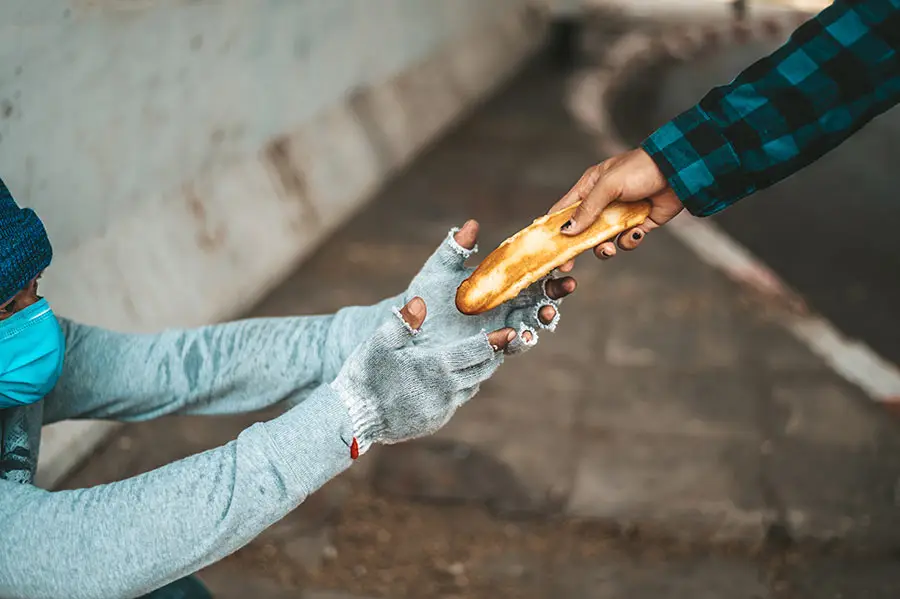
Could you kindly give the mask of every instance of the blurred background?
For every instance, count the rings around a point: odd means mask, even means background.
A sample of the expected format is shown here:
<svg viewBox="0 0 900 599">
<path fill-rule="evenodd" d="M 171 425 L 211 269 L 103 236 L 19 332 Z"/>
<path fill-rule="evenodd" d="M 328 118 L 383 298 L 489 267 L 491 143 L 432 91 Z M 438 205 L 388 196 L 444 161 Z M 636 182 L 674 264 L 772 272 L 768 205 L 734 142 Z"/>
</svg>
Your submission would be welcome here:
<svg viewBox="0 0 900 599">
<path fill-rule="evenodd" d="M 782 43 L 798 24 L 830 3 L 813 0 L 5 0 L 0 11 L 0 157 L 4 179 L 17 198 L 43 215 L 57 254 L 43 286 L 60 314 L 119 330 L 154 331 L 245 317 L 324 313 L 398 294 L 451 227 L 478 218 L 485 252 L 547 210 L 589 166 L 628 146 Z M 764 262 L 834 329 L 880 356 L 878 372 L 845 364 L 854 354 L 823 355 L 796 335 L 796 307 L 732 280 L 665 229 L 652 235 L 638 251 L 605 263 L 580 258 L 578 292 L 564 303 L 561 327 L 527 355 L 512 361 L 436 437 L 374 451 L 247 547 L 200 574 L 219 597 L 362 599 L 368 597 L 894 598 L 900 595 L 900 439 L 890 404 L 852 371 L 894 390 L 900 351 L 900 238 L 887 230 L 899 214 L 889 148 L 900 130 L 893 110 L 809 169 L 709 220 L 719 231 Z M 240 430 L 272 413 L 222 418 L 173 418 L 122 427 L 96 422 L 65 423 L 46 429 L 38 483 L 49 488 L 76 488 L 125 478 L 234 439 Z M 603 89 L 581 96 L 585 80 Z"/>
</svg>

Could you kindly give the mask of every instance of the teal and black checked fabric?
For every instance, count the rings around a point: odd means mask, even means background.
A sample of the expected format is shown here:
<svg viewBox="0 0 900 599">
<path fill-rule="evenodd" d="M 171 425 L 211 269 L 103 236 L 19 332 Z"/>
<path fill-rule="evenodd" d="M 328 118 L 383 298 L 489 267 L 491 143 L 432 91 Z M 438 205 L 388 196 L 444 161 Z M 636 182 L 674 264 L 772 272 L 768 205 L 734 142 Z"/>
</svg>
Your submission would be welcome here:
<svg viewBox="0 0 900 599">
<path fill-rule="evenodd" d="M 658 165 L 688 210 L 696 216 L 707 216 L 720 211 L 744 197 L 784 179 L 829 152 L 879 114 L 900 102 L 900 0 L 836 0 L 831 6 L 799 28 L 781 48 L 747 68 L 730 84 L 714 88 L 697 104 L 651 134 L 642 145 Z"/>
</svg>

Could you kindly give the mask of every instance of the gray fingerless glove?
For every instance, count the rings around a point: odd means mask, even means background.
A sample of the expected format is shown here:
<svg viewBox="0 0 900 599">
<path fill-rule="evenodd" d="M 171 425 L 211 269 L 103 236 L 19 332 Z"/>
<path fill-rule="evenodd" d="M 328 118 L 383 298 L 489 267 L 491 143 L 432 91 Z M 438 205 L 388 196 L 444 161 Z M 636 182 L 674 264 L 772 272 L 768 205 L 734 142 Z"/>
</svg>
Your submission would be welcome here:
<svg viewBox="0 0 900 599">
<path fill-rule="evenodd" d="M 502 355 L 494 352 L 485 334 L 478 333 L 436 345 L 420 343 L 421 334 L 412 330 L 395 309 L 395 314 L 349 357 L 331 386 L 342 399 L 351 417 L 360 454 L 365 452 L 373 443 L 394 443 L 434 433 L 447 422 L 459 407 L 477 393 L 480 384 L 494 373 L 502 362 Z M 422 331 L 430 327 L 427 319 Z"/>
<path fill-rule="evenodd" d="M 446 340 L 459 339 L 483 332 L 489 332 L 507 327 L 515 329 L 518 335 L 506 350 L 508 354 L 522 353 L 537 344 L 539 329 L 554 331 L 559 320 L 559 301 L 551 299 L 546 293 L 545 287 L 549 277 L 542 280 L 523 291 L 515 299 L 483 314 L 472 316 L 461 314 L 455 306 L 456 289 L 475 269 L 465 267 L 465 261 L 477 251 L 477 247 L 471 250 L 463 248 L 455 241 L 454 236 L 459 229 L 452 229 L 444 241 L 426 263 L 412 282 L 405 296 L 406 302 L 416 296 L 423 297 L 428 307 L 428 315 L 426 319 L 428 342 L 438 345 Z M 553 306 L 557 314 L 552 322 L 545 325 L 539 320 L 539 311 L 546 306 Z M 531 332 L 532 341 L 524 341 L 524 332 Z"/>
</svg>

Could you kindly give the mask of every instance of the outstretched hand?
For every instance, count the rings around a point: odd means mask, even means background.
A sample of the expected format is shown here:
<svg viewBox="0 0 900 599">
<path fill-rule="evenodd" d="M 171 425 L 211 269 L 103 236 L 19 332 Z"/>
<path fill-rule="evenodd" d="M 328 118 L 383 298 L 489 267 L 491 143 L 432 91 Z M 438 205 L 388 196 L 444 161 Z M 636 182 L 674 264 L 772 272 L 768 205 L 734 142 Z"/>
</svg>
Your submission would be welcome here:
<svg viewBox="0 0 900 599">
<path fill-rule="evenodd" d="M 526 352 L 538 342 L 538 329 L 554 330 L 559 317 L 558 308 L 560 300 L 575 290 L 574 278 L 547 279 L 529 287 L 512 300 L 492 310 L 473 316 L 461 314 L 454 303 L 457 287 L 474 271 L 464 263 L 476 250 L 478 223 L 470 220 L 460 229 L 449 234 L 421 269 L 404 295 L 403 305 L 348 357 L 331 386 L 344 403 L 353 425 L 354 444 L 351 448 L 351 456 L 362 454 L 374 443 L 394 443 L 434 433 L 447 423 L 458 408 L 477 393 L 481 384 L 493 375 L 508 355 Z"/>
<path fill-rule="evenodd" d="M 517 335 L 507 347 L 507 353 L 514 354 L 530 349 L 536 342 L 539 329 L 554 330 L 559 318 L 558 308 L 561 300 L 575 290 L 576 284 L 574 278 L 547 279 L 529 287 L 512 300 L 494 309 L 478 315 L 464 315 L 456 308 L 455 297 L 458 286 L 475 271 L 464 264 L 475 253 L 479 227 L 477 221 L 468 221 L 463 227 L 452 232 L 426 262 L 407 290 L 406 297 L 421 296 L 429 306 L 428 332 L 421 342 L 437 344 L 480 332 L 512 328 Z"/>
<path fill-rule="evenodd" d="M 683 205 L 652 158 L 643 149 L 636 149 L 611 158 L 588 169 L 566 195 L 550 208 L 550 212 L 555 212 L 582 200 L 567 227 L 562 230 L 563 234 L 576 235 L 590 227 L 606 207 L 613 201 L 630 202 L 650 199 L 652 206 L 650 214 L 644 223 L 620 234 L 615 242 L 609 241 L 599 245 L 594 249 L 595 255 L 602 260 L 614 257 L 619 249 L 626 251 L 634 250 L 652 230 L 666 224 L 683 209 Z M 575 263 L 571 261 L 558 269 L 562 272 L 570 272 Z"/>
<path fill-rule="evenodd" d="M 573 277 L 569 276 L 556 279 L 547 280 L 546 291 L 548 297 L 554 300 L 561 300 L 575 291 L 577 283 Z M 479 229 L 478 221 L 470 220 L 455 234 L 454 239 L 461 247 L 467 250 L 473 250 L 476 246 Z M 557 318 L 557 310 L 553 305 L 542 306 L 538 313 L 541 324 L 548 325 Z"/>
</svg>

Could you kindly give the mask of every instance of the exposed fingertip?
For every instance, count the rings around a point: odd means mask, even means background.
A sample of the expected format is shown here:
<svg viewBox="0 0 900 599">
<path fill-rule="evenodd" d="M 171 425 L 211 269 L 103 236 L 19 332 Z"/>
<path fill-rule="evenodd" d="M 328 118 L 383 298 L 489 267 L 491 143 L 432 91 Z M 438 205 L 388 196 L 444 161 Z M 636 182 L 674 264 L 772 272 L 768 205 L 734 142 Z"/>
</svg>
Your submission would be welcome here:
<svg viewBox="0 0 900 599">
<path fill-rule="evenodd" d="M 552 322 L 556 316 L 556 310 L 551 306 L 544 306 L 540 311 L 539 315 L 542 322 L 546 325 Z"/>
<path fill-rule="evenodd" d="M 479 230 L 479 225 L 477 221 L 473 219 L 470 219 L 458 230 L 454 236 L 455 242 L 465 249 L 470 250 L 474 248 Z"/>
<path fill-rule="evenodd" d="M 487 336 L 488 341 L 495 352 L 506 349 L 509 344 L 516 336 L 515 332 L 511 329 L 505 328 L 491 332 Z"/>
<path fill-rule="evenodd" d="M 634 249 L 642 242 L 646 235 L 644 231 L 639 228 L 635 228 L 622 234 L 617 241 L 617 244 L 619 248 L 625 251 L 629 251 Z"/>
<path fill-rule="evenodd" d="M 408 304 L 408 308 L 409 312 L 412 316 L 421 316 L 426 309 L 424 301 L 422 298 L 417 296 L 412 299 Z"/>
<path fill-rule="evenodd" d="M 614 257 L 616 253 L 615 247 L 610 247 L 610 244 L 604 244 L 597 247 L 594 251 L 596 257 L 602 260 L 606 260 Z"/>
<path fill-rule="evenodd" d="M 399 311 L 404 321 L 413 329 L 418 329 L 423 325 L 427 311 L 426 305 L 423 299 L 419 297 L 414 297 Z"/>
</svg>

